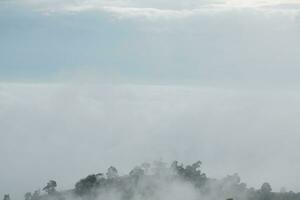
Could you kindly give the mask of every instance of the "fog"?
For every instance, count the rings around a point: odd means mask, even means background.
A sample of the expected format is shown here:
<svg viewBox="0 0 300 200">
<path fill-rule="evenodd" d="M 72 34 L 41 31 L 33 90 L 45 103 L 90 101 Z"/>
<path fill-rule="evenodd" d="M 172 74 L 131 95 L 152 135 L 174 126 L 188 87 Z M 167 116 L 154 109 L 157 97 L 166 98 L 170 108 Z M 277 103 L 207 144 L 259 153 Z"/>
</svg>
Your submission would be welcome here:
<svg viewBox="0 0 300 200">
<path fill-rule="evenodd" d="M 300 166 L 298 160 L 297 147 L 299 139 L 297 132 L 299 129 L 297 119 L 299 112 L 298 105 L 300 96 L 297 91 L 289 90 L 230 89 L 226 88 L 149 85 L 110 85 L 65 83 L 61 84 L 22 84 L 2 83 L 0 90 L 1 163 L 0 175 L 1 179 L 1 193 L 9 193 L 21 196 L 27 191 L 42 187 L 49 179 L 57 180 L 60 189 L 73 188 L 76 181 L 90 173 L 104 172 L 111 165 L 117 166 L 121 174 L 125 174 L 134 166 L 142 162 L 162 159 L 167 162 L 178 160 L 189 163 L 200 159 L 203 163 L 203 170 L 209 177 L 220 178 L 237 172 L 247 184 L 258 188 L 265 181 L 270 181 L 275 191 L 284 186 L 295 191 L 299 189 L 297 172 Z"/>
</svg>

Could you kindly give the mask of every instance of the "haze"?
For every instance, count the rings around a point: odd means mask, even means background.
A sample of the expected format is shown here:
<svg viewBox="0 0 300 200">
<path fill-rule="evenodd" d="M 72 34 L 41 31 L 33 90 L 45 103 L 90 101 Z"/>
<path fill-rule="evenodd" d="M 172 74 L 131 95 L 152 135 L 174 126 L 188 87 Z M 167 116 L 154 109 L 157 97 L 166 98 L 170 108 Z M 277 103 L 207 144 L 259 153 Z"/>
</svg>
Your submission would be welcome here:
<svg viewBox="0 0 300 200">
<path fill-rule="evenodd" d="M 75 182 L 88 174 L 104 171 L 111 165 L 117 166 L 122 175 L 135 165 L 143 162 L 156 160 L 192 162 L 200 159 L 203 163 L 203 169 L 209 176 L 219 178 L 238 172 L 245 183 L 257 188 L 265 181 L 270 182 L 276 192 L 284 185 L 288 190 L 300 191 L 299 176 L 300 164 L 297 149 L 300 139 L 298 121 L 300 117 L 299 69 L 300 59 L 300 3 L 295 0 L 261 1 L 241 0 L 138 0 L 101 1 L 89 0 L 38 1 L 34 0 L 0 0 L 0 195 L 10 193 L 13 199 L 22 198 L 24 193 L 40 187 L 50 179 L 56 179 L 60 189 L 72 188 Z"/>
</svg>

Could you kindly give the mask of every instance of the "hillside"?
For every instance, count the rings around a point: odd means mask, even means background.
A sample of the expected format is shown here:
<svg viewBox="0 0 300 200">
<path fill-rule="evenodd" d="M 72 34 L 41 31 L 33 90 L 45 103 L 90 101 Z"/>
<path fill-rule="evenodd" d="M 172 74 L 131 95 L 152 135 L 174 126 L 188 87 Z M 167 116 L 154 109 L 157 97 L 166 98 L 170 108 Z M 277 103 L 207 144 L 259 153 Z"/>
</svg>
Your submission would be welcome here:
<svg viewBox="0 0 300 200">
<path fill-rule="evenodd" d="M 67 200 L 71 199 L 98 200 L 178 200 L 184 199 L 189 200 L 196 200 L 200 199 L 209 200 L 231 199 L 242 200 L 300 200 L 300 194 L 289 191 L 273 192 L 270 183 L 263 183 L 260 189 L 256 189 L 247 187 L 246 183 L 242 183 L 238 174 L 229 175 L 220 180 L 207 177 L 200 168 L 202 162 L 198 161 L 190 165 L 179 164 L 176 160 L 169 166 L 165 163 L 158 161 L 151 164 L 145 163 L 132 169 L 127 175 L 120 176 L 117 169 L 113 166 L 109 167 L 106 173 L 102 173 L 92 174 L 78 181 L 73 189 L 66 191 L 56 191 L 57 183 L 53 180 L 49 181 L 47 185 L 43 189 L 43 194 L 38 190 L 31 194 L 30 192 L 25 194 L 25 200 Z M 6 196 L 5 200 L 10 198 Z"/>
</svg>

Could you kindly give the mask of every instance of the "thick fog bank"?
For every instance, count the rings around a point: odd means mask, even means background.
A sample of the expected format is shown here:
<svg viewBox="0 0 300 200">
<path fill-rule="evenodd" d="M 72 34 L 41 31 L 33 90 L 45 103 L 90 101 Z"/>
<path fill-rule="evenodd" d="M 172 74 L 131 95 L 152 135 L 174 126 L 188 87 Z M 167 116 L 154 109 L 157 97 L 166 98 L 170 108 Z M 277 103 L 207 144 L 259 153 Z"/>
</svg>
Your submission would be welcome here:
<svg viewBox="0 0 300 200">
<path fill-rule="evenodd" d="M 199 159 L 205 164 L 201 167 L 209 177 L 219 178 L 238 172 L 247 185 L 259 188 L 264 181 L 272 183 L 273 191 L 279 191 L 283 185 L 289 190 L 299 191 L 298 172 L 300 167 L 298 151 L 299 131 L 298 121 L 300 96 L 297 91 L 228 89 L 205 87 L 192 87 L 132 85 L 115 86 L 107 85 L 45 84 L 11 84 L 1 83 L 0 88 L 0 155 L 1 159 L 0 172 L 0 194 L 10 193 L 21 199 L 24 193 L 40 186 L 52 178 L 60 184 L 60 190 L 72 188 L 75 182 L 89 173 L 103 171 L 110 165 L 117 166 L 120 174 L 126 174 L 135 163 L 160 159 L 167 161 L 178 160 L 189 163 Z"/>
</svg>

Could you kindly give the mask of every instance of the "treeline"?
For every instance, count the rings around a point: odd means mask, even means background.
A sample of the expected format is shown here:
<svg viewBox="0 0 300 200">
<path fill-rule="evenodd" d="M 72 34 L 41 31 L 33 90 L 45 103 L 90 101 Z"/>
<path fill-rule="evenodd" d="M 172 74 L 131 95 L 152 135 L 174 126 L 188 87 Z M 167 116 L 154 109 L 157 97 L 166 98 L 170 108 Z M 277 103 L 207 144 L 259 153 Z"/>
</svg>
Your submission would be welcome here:
<svg viewBox="0 0 300 200">
<path fill-rule="evenodd" d="M 57 184 L 55 180 L 50 180 L 42 190 L 37 190 L 32 193 L 29 192 L 24 195 L 24 200 L 67 200 L 71 199 L 86 200 L 166 200 L 170 200 L 186 198 L 186 200 L 196 200 L 200 199 L 209 200 L 231 199 L 238 200 L 300 200 L 300 194 L 289 191 L 273 192 L 270 183 L 263 183 L 260 189 L 248 188 L 246 184 L 242 182 L 237 174 L 230 175 L 222 179 L 215 179 L 209 178 L 201 170 L 201 161 L 186 166 L 175 161 L 169 166 L 166 163 L 159 161 L 152 163 L 145 163 L 132 169 L 127 175 L 120 176 L 117 169 L 113 166 L 109 167 L 106 173 L 102 173 L 92 174 L 78 181 L 75 185 L 74 189 L 60 192 L 56 190 Z M 5 195 L 3 200 L 10 200 L 10 195 Z"/>
</svg>

